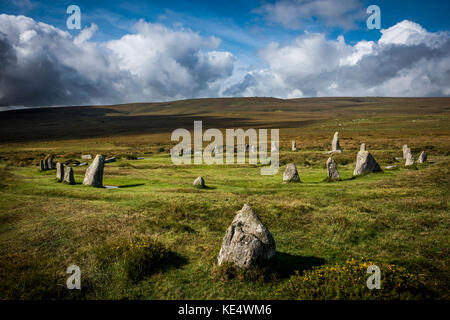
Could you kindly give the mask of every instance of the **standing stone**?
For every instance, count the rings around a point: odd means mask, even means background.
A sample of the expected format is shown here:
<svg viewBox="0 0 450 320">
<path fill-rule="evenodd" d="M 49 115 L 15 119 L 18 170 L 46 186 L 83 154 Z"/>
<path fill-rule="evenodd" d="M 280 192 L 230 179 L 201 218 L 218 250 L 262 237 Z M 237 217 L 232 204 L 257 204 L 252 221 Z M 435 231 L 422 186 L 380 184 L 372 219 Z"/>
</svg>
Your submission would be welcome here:
<svg viewBox="0 0 450 320">
<path fill-rule="evenodd" d="M 66 166 L 64 169 L 64 182 L 65 182 L 71 185 L 75 185 L 75 181 L 72 167 L 70 167 Z"/>
<path fill-rule="evenodd" d="M 405 157 L 406 161 L 405 162 L 405 166 L 409 166 L 414 165 L 414 161 L 415 161 L 412 153 L 409 147 L 408 149 L 407 147 Z"/>
<path fill-rule="evenodd" d="M 382 171 L 382 170 L 376 161 L 373 157 L 365 148 L 365 144 L 362 144 L 360 150 L 357 155 L 356 165 L 354 170 L 353 175 L 356 176 L 366 173 L 377 172 Z"/>
<path fill-rule="evenodd" d="M 337 165 L 333 158 L 331 157 L 327 160 L 326 164 L 328 172 L 328 180 L 335 181 L 340 180 L 340 177 L 339 173 L 337 169 Z"/>
<path fill-rule="evenodd" d="M 420 154 L 418 159 L 417 162 L 422 164 L 426 162 L 427 160 L 427 153 L 424 151 L 423 150 Z"/>
<path fill-rule="evenodd" d="M 292 141 L 292 145 L 291 150 L 293 151 L 297 151 L 296 142 L 297 141 Z"/>
<path fill-rule="evenodd" d="M 203 177 L 200 176 L 194 180 L 193 185 L 195 187 L 200 188 L 204 188 L 205 186 L 205 182 L 203 178 Z"/>
<path fill-rule="evenodd" d="M 92 159 L 92 155 L 88 154 L 87 155 L 83 155 L 82 154 L 81 159 L 87 160 L 91 160 Z"/>
<path fill-rule="evenodd" d="M 337 132 L 335 132 L 332 142 L 332 152 L 342 152 L 342 150 L 339 141 L 339 133 Z"/>
<path fill-rule="evenodd" d="M 57 178 L 59 182 L 63 181 L 64 177 L 64 164 L 59 162 L 56 165 L 56 178 Z"/>
<path fill-rule="evenodd" d="M 360 151 L 366 151 L 366 144 L 364 143 L 362 143 L 360 147 Z"/>
<path fill-rule="evenodd" d="M 48 155 L 45 159 L 47 166 L 47 167 L 49 170 L 55 168 L 56 166 L 53 160 L 53 156 L 52 155 Z"/>
<path fill-rule="evenodd" d="M 403 150 L 402 148 L 403 152 L 403 159 L 406 159 L 406 155 L 408 147 L 407 145 L 403 145 Z"/>
<path fill-rule="evenodd" d="M 103 174 L 105 161 L 105 157 L 104 155 L 100 155 L 98 154 L 93 161 L 89 167 L 87 168 L 83 182 L 84 185 L 88 185 L 96 187 L 102 187 L 103 185 Z"/>
<path fill-rule="evenodd" d="M 301 182 L 300 178 L 295 165 L 294 163 L 289 163 L 291 164 L 288 164 L 283 175 L 283 183 L 292 182 Z"/>
<path fill-rule="evenodd" d="M 51 169 L 48 167 L 48 163 L 46 159 L 43 159 L 45 160 L 41 160 L 43 161 L 44 171 L 47 170 Z"/>
<path fill-rule="evenodd" d="M 44 160 L 40 160 L 40 165 L 39 163 L 40 167 L 40 171 L 45 171 L 46 169 L 45 170 Z"/>
<path fill-rule="evenodd" d="M 276 248 L 274 239 L 270 232 L 262 223 L 258 216 L 248 204 L 245 204 L 242 209 L 238 211 L 231 224 L 228 228 L 224 237 L 218 258 L 218 264 L 220 265 L 224 262 L 231 262 L 235 267 L 242 268 L 248 268 L 265 262 L 275 256 L 276 252 Z"/>
<path fill-rule="evenodd" d="M 250 148 L 250 152 L 255 153 L 257 153 L 257 146 L 255 145 L 251 145 Z"/>
</svg>

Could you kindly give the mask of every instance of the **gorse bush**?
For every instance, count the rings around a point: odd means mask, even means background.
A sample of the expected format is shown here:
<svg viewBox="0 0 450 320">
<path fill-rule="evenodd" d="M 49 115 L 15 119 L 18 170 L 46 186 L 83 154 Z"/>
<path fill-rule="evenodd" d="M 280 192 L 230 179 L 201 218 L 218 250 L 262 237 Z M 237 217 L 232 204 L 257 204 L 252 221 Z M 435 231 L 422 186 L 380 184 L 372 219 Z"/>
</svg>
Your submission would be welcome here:
<svg viewBox="0 0 450 320">
<path fill-rule="evenodd" d="M 421 284 L 415 277 L 404 268 L 396 265 L 383 263 L 378 264 L 370 261 L 351 259 L 353 260 L 347 260 L 345 264 L 337 264 L 331 267 L 327 266 L 316 267 L 301 274 L 297 270 L 296 274 L 291 277 L 289 281 L 276 291 L 275 295 L 279 298 L 288 299 L 313 300 L 350 299 L 376 299 L 380 300 L 397 299 L 422 299 L 425 291 Z M 381 289 L 373 289 L 371 290 L 367 288 L 367 279 L 372 275 L 367 273 L 367 268 L 371 265 L 377 265 L 381 271 Z"/>
<path fill-rule="evenodd" d="M 146 277 L 157 271 L 170 256 L 170 251 L 161 243 L 149 238 L 136 238 L 131 240 L 125 239 L 121 239 L 115 243 L 106 246 L 99 249 L 97 253 L 97 258 L 101 267 L 106 267 L 111 263 L 118 262 L 125 272 L 129 279 L 136 282 L 142 280 Z"/>
</svg>

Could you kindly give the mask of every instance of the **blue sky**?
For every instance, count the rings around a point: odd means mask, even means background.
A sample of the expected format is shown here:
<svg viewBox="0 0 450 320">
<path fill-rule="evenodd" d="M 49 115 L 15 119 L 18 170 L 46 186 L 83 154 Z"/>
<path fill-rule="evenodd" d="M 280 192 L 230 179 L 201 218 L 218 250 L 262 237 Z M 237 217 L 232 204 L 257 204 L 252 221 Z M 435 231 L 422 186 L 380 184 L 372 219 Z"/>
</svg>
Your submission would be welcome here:
<svg viewBox="0 0 450 320">
<path fill-rule="evenodd" d="M 12 16 L 22 15 L 33 20 L 3 18 L 0 22 L 0 31 L 5 33 L 7 43 L 17 50 L 16 55 L 24 54 L 13 45 L 20 39 L 14 39 L 33 29 L 40 38 L 32 37 L 40 49 L 35 49 L 32 60 L 43 59 L 40 50 L 51 56 L 47 62 L 58 70 L 71 67 L 85 85 L 77 95 L 92 103 L 104 103 L 122 97 L 121 93 L 101 100 L 88 99 L 92 92 L 84 88 L 95 86 L 101 91 L 100 87 L 125 72 L 129 83 L 117 87 L 138 83 L 141 88 L 125 100 L 144 101 L 168 100 L 178 98 L 238 95 L 271 95 L 285 98 L 292 97 L 348 94 L 353 95 L 390 95 L 409 96 L 417 93 L 428 96 L 447 95 L 446 85 L 448 81 L 446 47 L 449 38 L 450 20 L 447 16 L 450 11 L 450 1 L 444 0 L 375 1 L 355 0 L 309 0 L 183 1 L 119 1 L 115 0 L 85 1 L 49 1 L 13 0 L 0 2 L 0 13 Z M 50 46 L 52 41 L 37 22 L 42 22 L 69 33 L 77 44 L 72 48 L 61 38 L 60 49 Z M 80 6 L 82 30 L 66 30 L 66 8 L 73 4 Z M 366 8 L 374 3 L 381 8 L 381 30 L 369 30 L 366 26 Z M 380 63 L 387 65 L 397 61 L 401 46 L 409 46 L 407 65 L 395 63 L 395 70 L 388 76 L 375 66 Z M 99 56 L 97 63 L 104 63 L 105 77 L 92 83 L 93 75 L 86 75 L 85 69 Z M 79 68 L 69 64 L 58 50 L 80 50 Z M 349 76 L 342 76 L 355 73 L 376 73 L 372 82 L 367 79 L 354 79 L 356 84 L 366 83 L 356 91 L 355 84 L 347 83 Z M 2 98 L 2 89 L 5 93 L 13 87 L 12 83 L 0 89 L 0 104 L 33 103 Z M 137 48 L 142 41 L 150 43 L 158 48 L 143 47 L 131 53 L 130 48 Z M 59 102 L 45 99 L 37 103 L 64 104 L 70 102 L 67 97 Z M 10 73 L 24 69 L 24 65 L 10 65 Z M 61 95 L 75 95 L 73 91 L 63 86 Z M 173 49 L 178 40 L 181 46 L 188 46 L 186 50 Z M 86 41 L 76 40 L 82 31 L 87 35 Z M 429 63 L 425 69 L 417 70 L 417 66 L 425 62 Z M 56 72 L 52 75 L 45 75 L 44 79 L 62 76 Z M 166 43 L 162 34 L 171 39 L 175 44 Z M 386 90 L 394 85 L 401 89 L 394 91 Z M 174 64 L 183 67 L 175 72 L 172 68 Z M 186 73 L 184 84 L 178 74 Z M 436 68 L 443 71 L 440 75 L 433 74 Z M 31 92 L 36 91 L 35 84 L 30 84 Z M 140 54 L 148 55 L 148 59 L 140 59 Z M 194 47 L 182 41 L 195 42 Z M 413 84 L 419 86 L 421 90 L 412 89 Z M 195 87 L 186 85 L 194 80 Z M 161 70 L 162 59 L 167 63 Z M 143 66 L 135 66 L 138 60 Z M 326 64 L 322 65 L 324 59 L 329 59 Z M 440 60 L 430 61 L 437 56 Z M 76 99 L 75 103 L 85 101 Z"/>
</svg>

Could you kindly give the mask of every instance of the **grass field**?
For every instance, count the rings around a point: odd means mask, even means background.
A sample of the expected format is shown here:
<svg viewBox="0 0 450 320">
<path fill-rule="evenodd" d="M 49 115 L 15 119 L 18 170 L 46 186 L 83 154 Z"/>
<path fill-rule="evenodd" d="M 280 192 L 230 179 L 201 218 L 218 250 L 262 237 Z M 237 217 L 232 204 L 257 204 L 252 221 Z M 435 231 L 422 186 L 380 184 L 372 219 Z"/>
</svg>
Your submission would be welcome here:
<svg viewBox="0 0 450 320">
<path fill-rule="evenodd" d="M 450 98 L 332 98 L 285 100 L 267 98 L 190 100 L 164 103 L 93 107 L 54 108 L 10 111 L 0 115 L 0 299 L 263 299 L 272 298 L 297 270 L 302 272 L 316 266 L 331 266 L 355 257 L 403 266 L 426 287 L 428 298 L 449 299 L 450 276 L 450 214 L 448 209 L 450 164 Z M 170 133 L 177 128 L 193 129 L 193 120 L 203 120 L 203 128 L 280 128 L 280 170 L 275 176 L 262 176 L 256 165 L 172 165 L 168 150 L 176 143 L 170 141 Z M 245 202 L 250 204 L 273 235 L 278 252 L 270 268 L 270 277 L 221 279 L 217 278 L 217 257 L 226 228 Z M 122 266 L 113 260 L 103 264 L 101 253 L 105 247 L 133 237 L 149 237 L 162 243 L 171 253 L 171 258 L 153 273 L 138 281 L 132 281 L 126 277 Z M 92 188 L 81 184 L 86 167 L 74 167 L 76 186 L 57 183 L 54 171 L 39 172 L 37 165 L 40 159 L 51 152 L 58 161 L 80 159 L 81 154 L 104 154 L 118 157 L 118 161 L 105 166 L 104 185 L 121 186 L 117 189 Z M 352 174 L 359 145 L 364 142 L 382 168 L 395 163 L 396 169 L 352 179 Z M 334 131 L 339 131 L 343 153 L 335 156 L 342 182 L 325 183 L 327 154 Z M 421 150 L 427 151 L 429 163 L 407 169 L 394 157 L 400 157 L 402 144 L 408 144 L 416 158 Z M 66 290 L 66 267 L 77 264 L 82 270 L 82 291 Z M 284 167 L 288 162 L 296 162 L 302 184 L 281 184 Z M 204 176 L 208 189 L 195 189 L 191 184 L 197 176 Z M 298 152 L 289 151 L 292 138 L 297 141 Z M 127 155 L 143 156 L 145 160 L 127 160 Z"/>
</svg>

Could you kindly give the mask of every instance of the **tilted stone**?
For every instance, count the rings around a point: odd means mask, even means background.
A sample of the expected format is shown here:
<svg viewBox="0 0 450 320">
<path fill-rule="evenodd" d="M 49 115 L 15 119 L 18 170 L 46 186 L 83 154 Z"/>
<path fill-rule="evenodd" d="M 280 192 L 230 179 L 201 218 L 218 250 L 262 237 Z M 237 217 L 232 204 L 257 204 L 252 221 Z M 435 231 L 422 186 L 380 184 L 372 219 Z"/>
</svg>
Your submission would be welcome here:
<svg viewBox="0 0 450 320">
<path fill-rule="evenodd" d="M 96 155 L 95 159 L 93 161 L 89 167 L 87 168 L 83 182 L 84 185 L 88 185 L 96 187 L 102 187 L 103 185 L 103 175 L 105 160 L 105 156 L 103 155 Z"/>
<path fill-rule="evenodd" d="M 71 185 L 75 185 L 75 181 L 72 167 L 70 167 L 66 166 L 64 169 L 64 182 L 65 182 Z"/>
<path fill-rule="evenodd" d="M 283 181 L 284 183 L 289 182 L 301 182 L 300 178 L 295 165 L 294 163 L 289 163 L 291 164 L 288 164 L 283 175 Z"/>
<path fill-rule="evenodd" d="M 224 237 L 218 258 L 218 264 L 220 265 L 225 261 L 230 262 L 235 266 L 239 268 L 248 268 L 255 265 L 263 263 L 275 256 L 276 252 L 276 248 L 274 238 L 261 221 L 258 216 L 248 204 L 245 204 L 242 209 L 238 211 L 231 224 L 228 228 Z"/>
<path fill-rule="evenodd" d="M 426 162 L 427 160 L 427 153 L 424 151 L 422 151 L 419 156 L 417 162 L 422 164 Z"/>
</svg>

